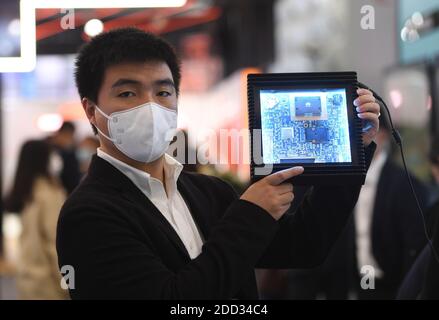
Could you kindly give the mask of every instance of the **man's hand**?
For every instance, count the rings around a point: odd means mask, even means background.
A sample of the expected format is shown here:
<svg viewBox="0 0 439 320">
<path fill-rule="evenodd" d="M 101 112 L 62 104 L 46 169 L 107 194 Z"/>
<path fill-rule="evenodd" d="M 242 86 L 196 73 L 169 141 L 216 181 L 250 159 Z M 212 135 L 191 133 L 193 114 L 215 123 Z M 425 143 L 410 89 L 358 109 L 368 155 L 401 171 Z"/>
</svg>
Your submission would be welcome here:
<svg viewBox="0 0 439 320">
<path fill-rule="evenodd" d="M 372 142 L 379 130 L 379 125 L 380 107 L 372 93 L 366 89 L 357 89 L 358 98 L 354 100 L 354 105 L 357 107 L 358 117 L 363 120 L 363 142 L 366 147 Z"/>
<path fill-rule="evenodd" d="M 270 175 L 251 185 L 240 198 L 241 199 L 254 203 L 267 211 L 274 219 L 279 220 L 288 209 L 294 199 L 293 186 L 291 183 L 282 183 L 286 180 L 303 173 L 304 169 L 303 167 L 294 167 L 289 169 L 283 170 Z"/>
</svg>

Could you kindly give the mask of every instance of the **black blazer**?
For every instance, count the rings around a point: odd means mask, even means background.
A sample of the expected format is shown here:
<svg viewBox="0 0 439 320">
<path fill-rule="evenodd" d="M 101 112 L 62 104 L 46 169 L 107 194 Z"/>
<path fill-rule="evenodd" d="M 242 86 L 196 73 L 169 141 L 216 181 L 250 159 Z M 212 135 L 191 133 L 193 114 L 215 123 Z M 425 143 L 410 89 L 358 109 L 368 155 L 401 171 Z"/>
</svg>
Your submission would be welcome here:
<svg viewBox="0 0 439 320">
<path fill-rule="evenodd" d="M 186 202 L 205 241 L 200 255 L 192 261 L 183 244 L 170 224 L 144 194 L 122 173 L 105 160 L 94 156 L 88 174 L 68 199 L 61 210 L 57 230 L 57 249 L 60 267 L 71 264 L 75 271 L 75 286 L 70 292 L 72 299 L 127 299 L 228 299 L 232 298 L 253 299 L 258 297 L 254 271 L 254 267 L 304 268 L 318 265 L 324 261 L 329 250 L 344 225 L 358 198 L 360 186 L 316 188 L 304 201 L 295 214 L 286 215 L 277 222 L 265 210 L 247 201 L 239 200 L 233 189 L 218 178 L 183 171 L 176 185 Z M 367 150 L 368 164 L 375 149 L 374 143 Z"/>
<path fill-rule="evenodd" d="M 406 276 L 402 285 L 399 290 L 397 299 L 439 299 L 439 264 L 434 255 L 428 242 L 421 253 L 417 258 L 410 271 Z M 426 214 L 429 218 L 428 225 L 428 233 L 432 240 L 432 244 L 436 253 L 439 252 L 439 201 L 435 201 L 429 208 Z"/>
<path fill-rule="evenodd" d="M 373 213 L 372 226 L 372 252 L 384 274 L 383 281 L 395 294 L 405 275 L 409 270 L 418 255 L 424 247 L 426 243 L 422 220 L 414 199 L 404 170 L 389 160 L 385 164 L 382 170 L 377 187 Z M 428 188 L 412 175 L 412 180 L 421 205 L 425 210 L 428 200 Z"/>
<path fill-rule="evenodd" d="M 396 298 L 398 300 L 413 300 L 418 298 L 421 294 L 429 262 L 432 256 L 431 248 L 427 244 L 417 258 L 409 271 L 406 275 L 398 291 Z"/>
<path fill-rule="evenodd" d="M 429 210 L 429 235 L 432 240 L 432 245 L 434 249 L 435 253 L 430 250 L 430 256 L 426 262 L 425 278 L 423 282 L 423 286 L 421 291 L 420 298 L 425 299 L 432 299 L 439 300 L 439 262 L 437 259 L 436 255 L 439 254 L 439 201 L 436 201 Z M 427 248 L 430 248 L 429 244 Z"/>
</svg>

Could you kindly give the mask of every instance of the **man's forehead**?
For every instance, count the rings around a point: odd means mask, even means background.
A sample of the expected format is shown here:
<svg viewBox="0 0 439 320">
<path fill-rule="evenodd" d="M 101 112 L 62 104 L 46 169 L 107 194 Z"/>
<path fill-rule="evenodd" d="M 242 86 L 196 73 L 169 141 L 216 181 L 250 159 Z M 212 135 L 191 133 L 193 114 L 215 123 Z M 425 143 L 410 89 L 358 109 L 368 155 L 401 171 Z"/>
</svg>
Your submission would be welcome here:
<svg viewBox="0 0 439 320">
<path fill-rule="evenodd" d="M 168 78 L 172 79 L 172 74 L 168 66 L 165 62 L 147 62 L 143 63 L 139 62 L 128 62 L 111 66 L 107 68 L 104 77 L 104 81 L 107 85 L 111 86 L 117 81 L 121 79 L 131 79 L 137 81 L 141 83 L 150 83 L 154 82 Z"/>
</svg>

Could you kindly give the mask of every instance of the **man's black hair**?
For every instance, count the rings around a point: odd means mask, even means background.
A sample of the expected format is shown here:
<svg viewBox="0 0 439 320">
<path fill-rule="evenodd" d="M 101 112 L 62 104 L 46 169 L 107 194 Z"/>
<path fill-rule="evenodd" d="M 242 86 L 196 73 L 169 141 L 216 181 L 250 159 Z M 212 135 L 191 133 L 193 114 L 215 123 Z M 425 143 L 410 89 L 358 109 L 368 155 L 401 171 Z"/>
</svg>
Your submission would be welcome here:
<svg viewBox="0 0 439 320">
<path fill-rule="evenodd" d="M 75 79 L 79 94 L 81 99 L 85 97 L 98 104 L 97 98 L 103 79 L 105 72 L 108 67 L 122 63 L 131 62 L 165 62 L 168 66 L 172 74 L 177 96 L 178 95 L 181 76 L 180 63 L 175 51 L 167 41 L 160 37 L 136 28 L 126 28 L 116 29 L 99 34 L 81 48 L 75 63 Z M 95 134 L 97 134 L 96 128 L 92 125 Z"/>
</svg>

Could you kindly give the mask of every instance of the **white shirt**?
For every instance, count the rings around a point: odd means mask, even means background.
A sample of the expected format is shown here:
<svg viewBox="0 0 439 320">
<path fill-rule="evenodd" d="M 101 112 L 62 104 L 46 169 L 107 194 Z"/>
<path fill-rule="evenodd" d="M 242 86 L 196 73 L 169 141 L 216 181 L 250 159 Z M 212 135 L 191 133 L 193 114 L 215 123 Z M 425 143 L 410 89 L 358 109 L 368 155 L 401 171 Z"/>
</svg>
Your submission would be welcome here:
<svg viewBox="0 0 439 320">
<path fill-rule="evenodd" d="M 378 182 L 384 165 L 387 159 L 387 153 L 383 151 L 378 154 L 376 158 L 372 162 L 367 173 L 364 186 L 363 186 L 357 203 L 355 209 L 356 246 L 357 264 L 358 270 L 361 272 L 362 267 L 368 265 L 374 267 L 376 277 L 381 279 L 383 273 L 375 259 L 372 252 L 372 234 L 371 232 L 375 199 Z"/>
<path fill-rule="evenodd" d="M 183 198 L 177 188 L 177 180 L 183 168 L 182 164 L 167 154 L 165 154 L 164 169 L 164 175 L 166 191 L 161 181 L 153 177 L 148 173 L 133 167 L 115 158 L 98 148 L 97 152 L 97 156 L 107 161 L 131 180 L 157 208 L 172 226 L 182 241 L 192 259 L 196 258 L 201 252 L 203 241 L 201 235 Z"/>
</svg>

